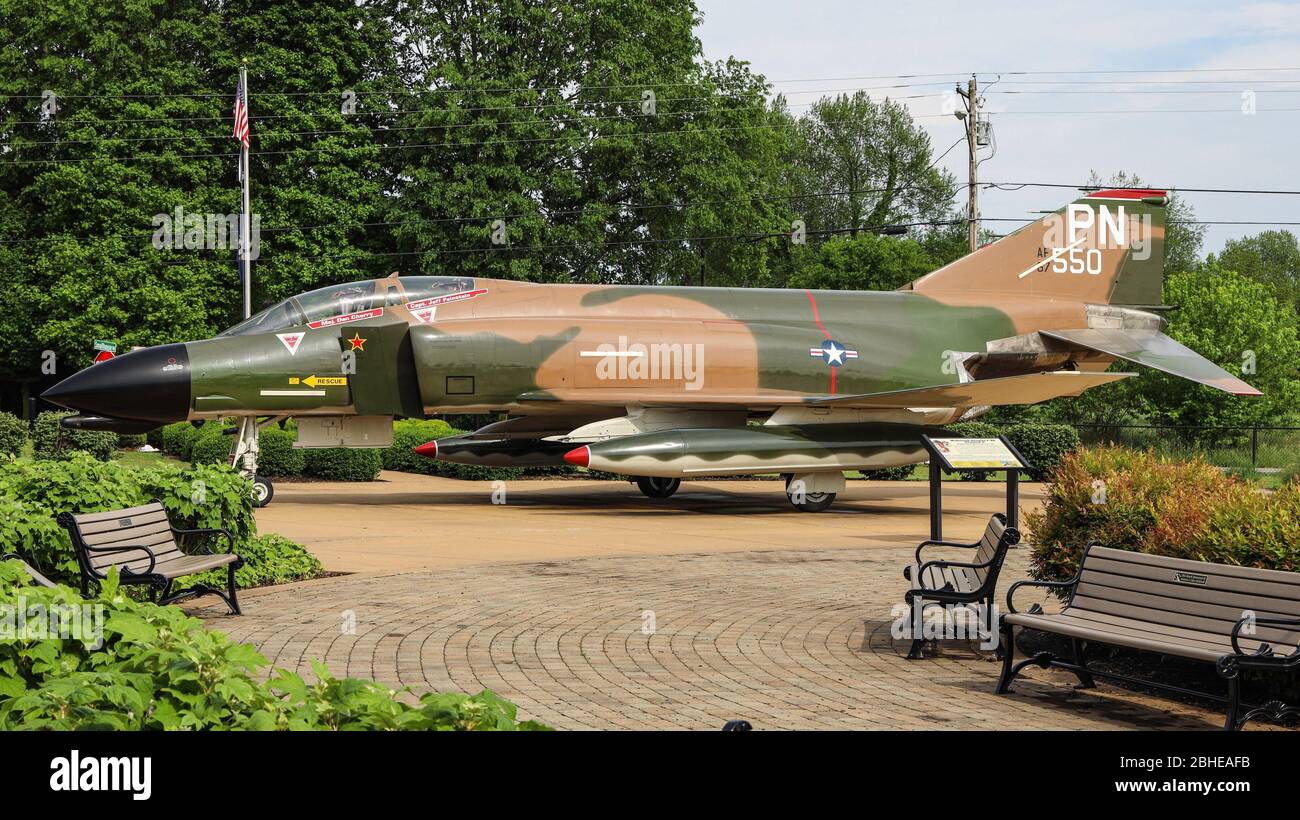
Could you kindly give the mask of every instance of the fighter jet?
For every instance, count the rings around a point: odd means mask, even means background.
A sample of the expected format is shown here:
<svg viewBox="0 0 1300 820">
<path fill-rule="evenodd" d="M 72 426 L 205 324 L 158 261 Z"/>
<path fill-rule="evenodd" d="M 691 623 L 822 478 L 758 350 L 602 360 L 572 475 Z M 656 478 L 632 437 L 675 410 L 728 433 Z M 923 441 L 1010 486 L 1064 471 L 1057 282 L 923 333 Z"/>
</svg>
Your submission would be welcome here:
<svg viewBox="0 0 1300 820">
<path fill-rule="evenodd" d="M 1057 211 L 894 292 L 538 284 L 445 276 L 388 277 L 323 288 L 284 300 L 211 339 L 140 349 L 76 373 L 43 394 L 45 399 L 80 412 L 65 421 L 70 427 L 138 431 L 181 420 L 240 418 L 231 461 L 253 480 L 256 503 L 270 500 L 271 483 L 257 474 L 258 428 L 290 416 L 297 418 L 300 447 L 382 447 L 391 444 L 393 418 L 443 414 L 503 414 L 501 419 L 466 435 L 423 444 L 422 455 L 469 465 L 574 465 L 626 475 L 649 497 L 668 497 L 689 477 L 783 474 L 789 499 L 802 511 L 823 511 L 845 486 L 844 472 L 918 463 L 927 457 L 919 436 L 1000 405 L 1037 403 L 1133 376 L 1107 370 L 1118 358 L 1151 367 L 1237 395 L 1259 395 L 1257 390 L 1164 334 L 1161 302 L 1166 193 L 1159 190 L 1094 190 Z"/>
</svg>

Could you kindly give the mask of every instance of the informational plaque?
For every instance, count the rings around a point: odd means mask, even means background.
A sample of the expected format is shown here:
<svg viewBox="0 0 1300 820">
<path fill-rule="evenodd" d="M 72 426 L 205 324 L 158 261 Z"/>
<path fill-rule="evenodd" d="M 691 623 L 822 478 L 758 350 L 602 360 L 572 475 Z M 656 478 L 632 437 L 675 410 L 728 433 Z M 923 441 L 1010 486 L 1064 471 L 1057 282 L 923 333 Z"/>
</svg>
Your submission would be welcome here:
<svg viewBox="0 0 1300 820">
<path fill-rule="evenodd" d="M 1004 438 L 932 438 L 928 436 L 923 438 L 929 450 L 941 463 L 945 470 L 980 469 L 1005 470 L 1022 470 L 1030 467 Z"/>
</svg>

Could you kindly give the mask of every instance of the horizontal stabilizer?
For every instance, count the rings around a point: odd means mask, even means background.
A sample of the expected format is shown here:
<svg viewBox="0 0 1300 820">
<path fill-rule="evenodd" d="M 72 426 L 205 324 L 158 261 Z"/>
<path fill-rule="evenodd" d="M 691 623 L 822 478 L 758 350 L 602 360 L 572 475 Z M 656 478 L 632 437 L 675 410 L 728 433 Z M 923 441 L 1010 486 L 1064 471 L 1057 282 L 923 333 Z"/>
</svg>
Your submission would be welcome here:
<svg viewBox="0 0 1300 820">
<path fill-rule="evenodd" d="M 1261 392 L 1163 333 L 1147 330 L 1098 329 L 1040 331 L 1041 335 L 1114 356 L 1240 396 L 1259 396 Z"/>
<path fill-rule="evenodd" d="M 1101 373 L 1077 371 L 1056 371 L 987 379 L 961 383 L 867 394 L 822 397 L 812 400 L 814 404 L 872 408 L 943 407 L 965 407 L 1032 404 L 1063 396 L 1075 396 L 1090 388 L 1135 375 L 1130 373 Z"/>
</svg>

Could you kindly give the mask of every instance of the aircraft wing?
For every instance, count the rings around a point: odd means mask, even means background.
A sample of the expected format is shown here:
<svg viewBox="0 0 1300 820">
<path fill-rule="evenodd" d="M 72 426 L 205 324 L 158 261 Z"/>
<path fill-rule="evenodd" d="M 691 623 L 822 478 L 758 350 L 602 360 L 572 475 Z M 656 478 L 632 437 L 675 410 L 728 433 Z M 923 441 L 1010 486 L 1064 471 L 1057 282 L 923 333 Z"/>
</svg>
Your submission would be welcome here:
<svg viewBox="0 0 1300 820">
<path fill-rule="evenodd" d="M 1075 396 L 1090 388 L 1135 375 L 1131 373 L 1101 373 L 1078 371 L 1054 371 L 988 379 L 959 383 L 866 394 L 821 397 L 811 400 L 813 404 L 870 408 L 940 407 L 962 407 L 1031 404 L 1062 396 Z"/>
<path fill-rule="evenodd" d="M 1163 333 L 1147 330 L 1101 329 L 1080 329 L 1076 330 L 1042 330 L 1041 335 L 1100 352 L 1150 367 L 1239 396 L 1260 396 L 1261 392 Z"/>
</svg>

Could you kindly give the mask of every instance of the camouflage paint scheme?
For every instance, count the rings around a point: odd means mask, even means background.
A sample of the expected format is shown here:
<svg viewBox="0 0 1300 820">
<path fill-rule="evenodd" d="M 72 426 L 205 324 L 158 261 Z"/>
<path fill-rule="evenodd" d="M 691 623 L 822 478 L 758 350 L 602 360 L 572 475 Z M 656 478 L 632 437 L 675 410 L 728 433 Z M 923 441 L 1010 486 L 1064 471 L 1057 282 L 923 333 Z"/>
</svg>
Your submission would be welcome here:
<svg viewBox="0 0 1300 820">
<path fill-rule="evenodd" d="M 480 431 L 440 455 L 477 463 L 473 441 L 497 464 L 515 452 L 530 463 L 558 463 L 558 442 L 593 442 L 585 457 L 601 452 L 601 467 L 638 475 L 672 476 L 758 472 L 826 472 L 920 461 L 920 432 L 985 411 L 989 405 L 1040 401 L 1125 377 L 1104 370 L 1119 357 L 1142 362 L 1244 396 L 1258 391 L 1159 333 L 1164 229 L 1164 191 L 1100 190 L 895 292 L 868 292 L 539 284 L 458 277 L 393 277 L 326 288 L 284 302 L 213 339 L 185 343 L 180 358 L 189 378 L 188 420 L 234 416 L 416 416 L 455 413 L 507 413 L 513 421 Z M 77 391 L 76 375 L 46 394 L 54 401 L 115 420 L 170 420 L 86 397 L 95 391 Z M 632 421 L 593 432 L 583 426 L 624 417 Z M 500 441 L 545 439 L 547 445 L 503 447 Z M 136 352 L 94 367 L 120 368 Z"/>
</svg>

